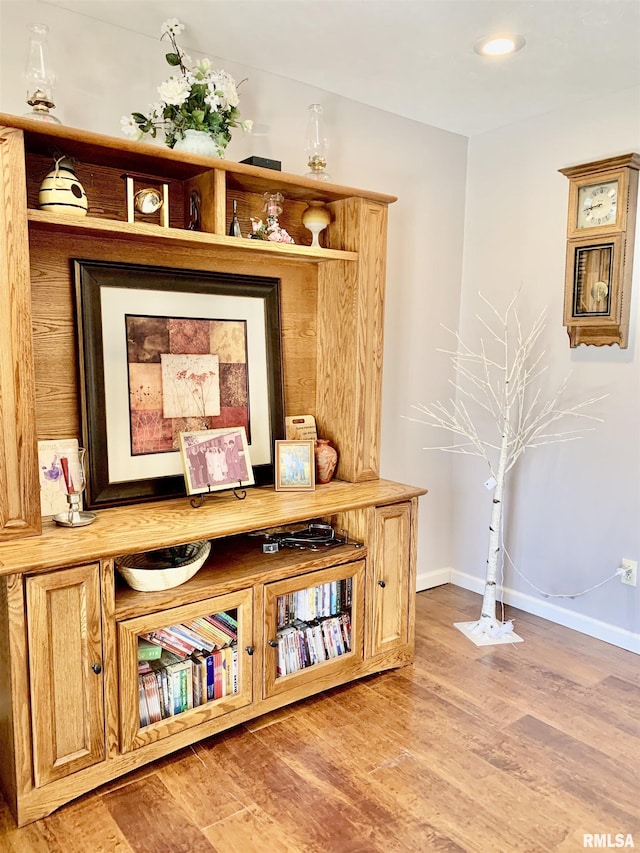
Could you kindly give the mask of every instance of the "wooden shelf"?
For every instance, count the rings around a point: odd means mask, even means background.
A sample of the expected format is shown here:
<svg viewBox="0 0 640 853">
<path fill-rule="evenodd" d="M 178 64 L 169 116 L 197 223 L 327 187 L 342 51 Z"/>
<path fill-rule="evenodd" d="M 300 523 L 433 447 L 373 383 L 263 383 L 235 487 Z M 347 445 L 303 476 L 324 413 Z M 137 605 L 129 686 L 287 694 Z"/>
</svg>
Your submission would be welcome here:
<svg viewBox="0 0 640 853">
<path fill-rule="evenodd" d="M 317 263 L 334 260 L 355 261 L 359 258 L 357 252 L 276 243 L 173 228 L 164 228 L 158 225 L 137 222 L 133 223 L 88 217 L 57 216 L 44 211 L 28 210 L 28 221 L 31 227 L 44 230 L 99 237 L 107 235 L 130 241 L 137 241 L 153 242 L 185 248 L 194 247 L 218 247 L 225 250 L 254 252 L 281 258 L 289 257 L 293 260 Z"/>
<path fill-rule="evenodd" d="M 396 196 L 315 180 L 311 178 L 230 161 L 174 151 L 159 143 L 134 141 L 64 126 L 43 123 L 32 119 L 0 113 L 0 126 L 5 125 L 23 130 L 30 151 L 50 156 L 55 148 L 83 162 L 106 166 L 116 164 L 125 171 L 134 171 L 152 175 L 160 171 L 165 178 L 183 180 L 211 170 L 225 171 L 228 189 L 261 193 L 279 188 L 286 197 L 301 200 L 321 200 L 328 202 L 354 197 L 361 197 L 383 204 L 391 204 L 397 200 Z"/>
<path fill-rule="evenodd" d="M 193 509 L 187 497 L 164 501 L 100 510 L 96 521 L 90 526 L 74 529 L 59 527 L 50 519 L 43 521 L 43 535 L 0 544 L 0 575 L 48 570 L 59 566 L 61 562 L 70 565 L 205 539 L 213 539 L 321 517 L 359 508 L 389 504 L 407 500 L 425 493 L 424 489 L 382 480 L 354 483 L 335 480 L 310 492 L 276 492 L 273 487 L 249 488 L 245 501 L 239 502 L 231 493 L 221 492 L 206 500 L 201 508 Z"/>
<path fill-rule="evenodd" d="M 335 565 L 366 558 L 367 548 L 353 544 L 346 544 L 317 551 L 290 549 L 282 549 L 274 553 L 262 553 L 263 538 L 259 536 L 238 536 L 219 540 L 213 543 L 212 551 L 204 565 L 190 580 L 178 587 L 161 591 L 142 592 L 131 589 L 119 578 L 116 591 L 115 619 L 120 620 L 138 616 L 228 593 L 243 587 L 249 587 L 267 581 L 281 580 L 296 575 L 306 574 Z"/>
</svg>

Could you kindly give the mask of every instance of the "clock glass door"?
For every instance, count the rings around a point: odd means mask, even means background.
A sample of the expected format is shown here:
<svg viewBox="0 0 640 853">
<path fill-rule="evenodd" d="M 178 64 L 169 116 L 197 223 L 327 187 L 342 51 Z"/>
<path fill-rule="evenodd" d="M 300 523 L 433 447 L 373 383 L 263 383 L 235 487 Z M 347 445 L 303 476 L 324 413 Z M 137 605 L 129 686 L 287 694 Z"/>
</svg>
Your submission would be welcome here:
<svg viewBox="0 0 640 853">
<path fill-rule="evenodd" d="M 596 246 L 577 247 L 575 259 L 575 275 L 573 293 L 573 316 L 609 316 L 611 312 L 611 291 L 614 243 L 609 243 Z"/>
</svg>

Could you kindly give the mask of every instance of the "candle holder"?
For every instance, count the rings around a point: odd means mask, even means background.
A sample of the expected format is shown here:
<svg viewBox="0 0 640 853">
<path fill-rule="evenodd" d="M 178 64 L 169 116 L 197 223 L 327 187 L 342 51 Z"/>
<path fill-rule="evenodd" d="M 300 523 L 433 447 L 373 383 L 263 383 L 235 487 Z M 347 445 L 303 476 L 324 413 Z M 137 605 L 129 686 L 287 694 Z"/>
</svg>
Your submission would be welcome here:
<svg viewBox="0 0 640 853">
<path fill-rule="evenodd" d="M 53 516 L 54 522 L 60 526 L 69 527 L 76 527 L 85 526 L 92 523 L 97 517 L 97 513 L 82 511 L 82 493 L 86 486 L 85 468 L 84 468 L 86 449 L 79 448 L 77 457 L 60 457 L 60 463 L 62 470 L 67 494 L 68 512 L 58 514 Z"/>
</svg>

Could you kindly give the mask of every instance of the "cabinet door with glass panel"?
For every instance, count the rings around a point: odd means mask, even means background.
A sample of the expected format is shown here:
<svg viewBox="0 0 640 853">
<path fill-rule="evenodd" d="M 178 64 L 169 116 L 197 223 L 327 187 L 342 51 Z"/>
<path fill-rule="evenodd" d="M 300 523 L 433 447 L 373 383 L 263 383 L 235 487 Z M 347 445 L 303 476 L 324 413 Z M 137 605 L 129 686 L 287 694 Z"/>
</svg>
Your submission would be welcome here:
<svg viewBox="0 0 640 853">
<path fill-rule="evenodd" d="M 121 749 L 125 752 L 250 704 L 252 700 L 252 609 L 253 591 L 249 589 L 118 622 L 120 678 L 120 727 Z"/>
<path fill-rule="evenodd" d="M 342 680 L 353 670 L 357 670 L 363 659 L 363 626 L 365 561 L 362 559 L 266 585 L 265 598 L 264 698 L 277 695 L 316 680 L 325 680 L 327 687 Z"/>
</svg>

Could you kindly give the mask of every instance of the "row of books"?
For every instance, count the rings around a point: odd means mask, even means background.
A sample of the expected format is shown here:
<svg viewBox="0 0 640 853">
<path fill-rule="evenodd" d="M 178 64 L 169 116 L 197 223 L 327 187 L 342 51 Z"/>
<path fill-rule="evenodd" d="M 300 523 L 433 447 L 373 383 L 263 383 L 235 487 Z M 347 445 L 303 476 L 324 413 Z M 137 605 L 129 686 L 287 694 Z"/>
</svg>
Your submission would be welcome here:
<svg viewBox="0 0 640 853">
<path fill-rule="evenodd" d="M 140 635 L 148 644 L 139 644 L 138 659 L 152 659 L 158 655 L 149 650 L 149 644 L 158 646 L 162 649 L 183 657 L 188 657 L 195 651 L 205 651 L 209 653 L 216 649 L 222 649 L 236 642 L 238 629 L 237 620 L 233 614 L 224 611 L 217 613 L 195 618 L 189 621 L 148 632 Z"/>
<path fill-rule="evenodd" d="M 224 611 L 141 634 L 138 638 L 138 665 L 140 725 L 145 726 L 238 691 L 237 614 L 235 610 L 230 613 Z"/>
<path fill-rule="evenodd" d="M 332 616 L 337 616 L 344 610 L 351 609 L 353 579 L 350 577 L 345 579 L 329 582 L 277 597 L 277 612 L 278 628 L 282 628 L 297 619 L 309 622 Z"/>
<path fill-rule="evenodd" d="M 223 649 L 216 649 L 210 652 L 196 651 L 185 658 L 163 649 L 158 659 L 140 661 L 138 665 L 140 726 L 143 727 L 231 694 L 238 693 L 238 659 L 237 646 L 227 646 Z"/>
<path fill-rule="evenodd" d="M 333 616 L 310 624 L 296 618 L 291 625 L 278 631 L 277 636 L 278 650 L 277 677 L 294 673 L 326 660 L 338 657 L 351 650 L 351 622 L 349 613 L 345 612 L 337 616 Z"/>
</svg>

